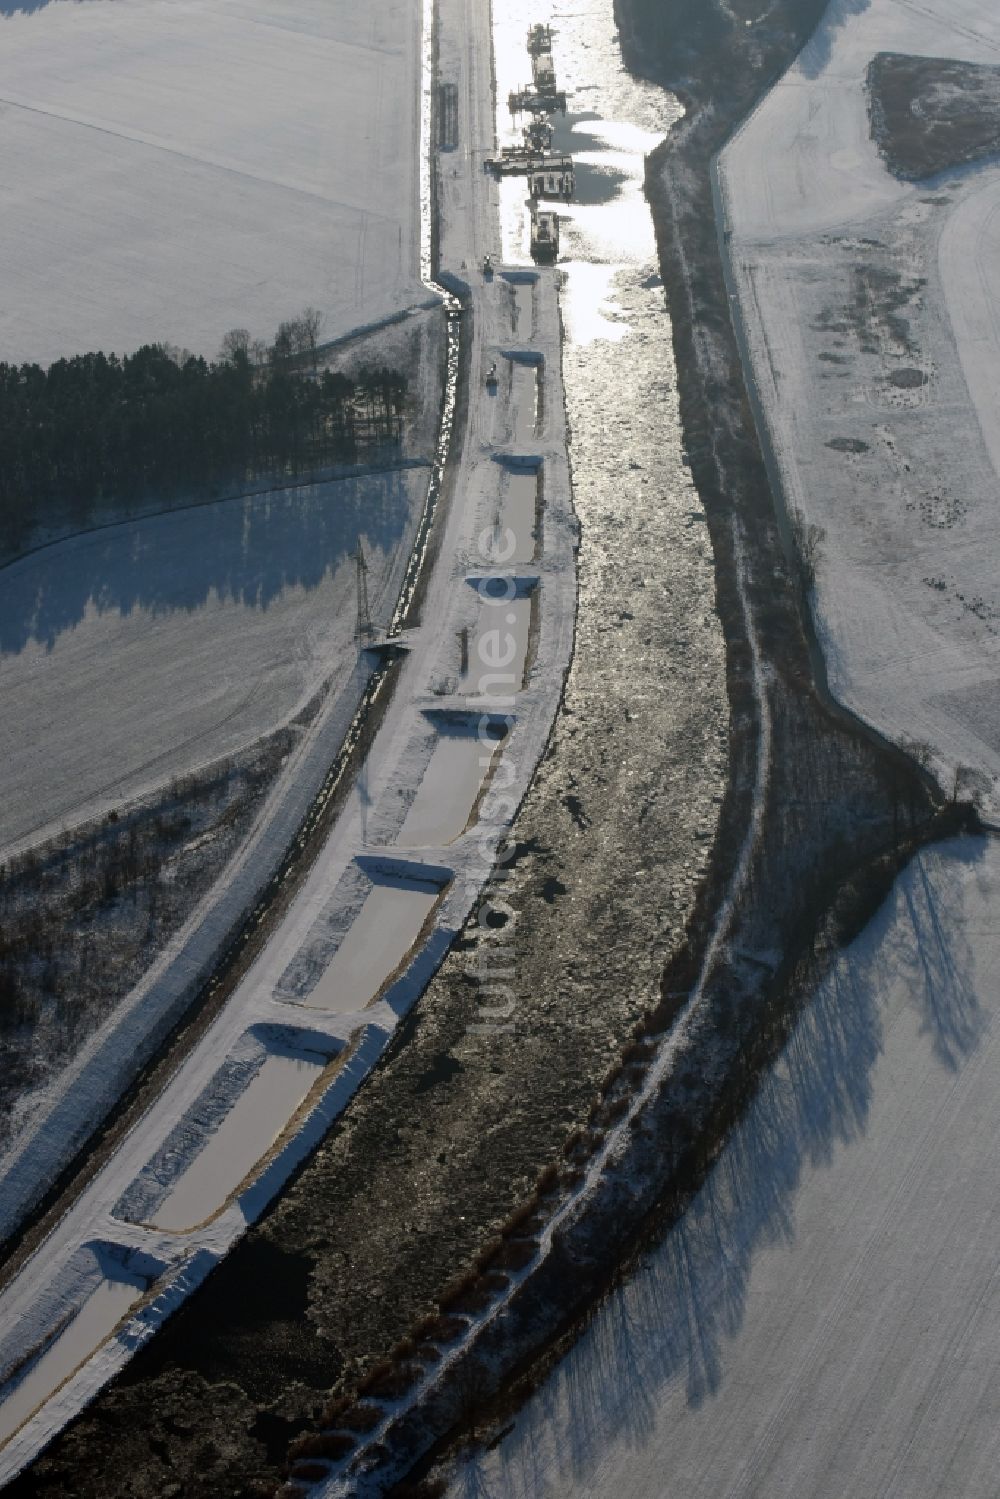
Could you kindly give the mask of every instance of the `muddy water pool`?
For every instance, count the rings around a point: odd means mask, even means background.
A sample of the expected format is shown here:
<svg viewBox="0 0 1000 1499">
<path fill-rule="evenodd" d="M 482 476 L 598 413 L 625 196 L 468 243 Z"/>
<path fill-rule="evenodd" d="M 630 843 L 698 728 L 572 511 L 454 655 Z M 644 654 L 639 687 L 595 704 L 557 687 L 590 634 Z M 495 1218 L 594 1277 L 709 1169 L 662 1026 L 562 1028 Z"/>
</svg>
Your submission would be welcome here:
<svg viewBox="0 0 1000 1499">
<path fill-rule="evenodd" d="M 512 332 L 515 337 L 527 341 L 532 337 L 534 329 L 534 287 L 532 281 L 509 281 L 512 293 Z"/>
<path fill-rule="evenodd" d="M 476 626 L 469 642 L 467 671 L 463 674 L 462 691 L 472 694 L 502 696 L 517 692 L 523 685 L 528 659 L 533 613 L 533 598 L 529 595 L 500 603 L 482 599 Z"/>
<path fill-rule="evenodd" d="M 416 942 L 425 923 L 442 895 L 437 885 L 401 881 L 378 883 L 373 886 L 330 963 L 314 988 L 303 1000 L 304 1006 L 341 1014 L 355 1012 L 370 1003 Z"/>
<path fill-rule="evenodd" d="M 539 380 L 537 366 L 514 360 L 512 366 L 511 401 L 513 412 L 513 437 L 516 444 L 528 443 L 536 436 L 537 426 Z"/>
<path fill-rule="evenodd" d="M 430 758 L 397 840 L 399 847 L 440 847 L 451 843 L 463 833 L 471 820 L 480 794 L 484 786 L 496 748 L 495 741 L 479 739 L 474 728 L 466 730 L 444 729 L 439 733 Z"/>
<path fill-rule="evenodd" d="M 522 468 L 503 465 L 501 469 L 499 501 L 493 515 L 493 538 L 487 554 L 500 566 L 507 567 L 529 563 L 535 559 L 537 549 L 539 514 L 539 470 L 535 468 Z"/>
<path fill-rule="evenodd" d="M 154 1226 L 171 1231 L 186 1231 L 216 1214 L 275 1142 L 326 1065 L 320 1057 L 271 1053 L 177 1181 L 153 1216 Z"/>
<path fill-rule="evenodd" d="M 146 1282 L 137 1278 L 104 1279 L 0 1404 L 0 1445 L 13 1435 L 43 1402 L 71 1376 L 75 1371 L 110 1335 L 129 1310 L 144 1294 Z"/>
</svg>

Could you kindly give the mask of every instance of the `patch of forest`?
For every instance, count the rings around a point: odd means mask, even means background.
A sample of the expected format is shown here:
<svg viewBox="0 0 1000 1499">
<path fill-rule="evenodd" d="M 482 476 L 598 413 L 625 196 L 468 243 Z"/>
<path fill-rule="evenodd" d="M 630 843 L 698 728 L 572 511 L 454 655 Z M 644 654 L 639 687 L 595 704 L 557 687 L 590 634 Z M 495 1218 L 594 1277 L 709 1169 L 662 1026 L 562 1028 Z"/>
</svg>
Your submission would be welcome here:
<svg viewBox="0 0 1000 1499">
<path fill-rule="evenodd" d="M 272 345 L 253 341 L 246 330 L 232 330 L 214 362 L 155 343 L 122 357 L 97 351 L 59 360 L 46 369 L 36 364 L 0 364 L 0 543 L 6 552 L 54 518 L 84 526 L 115 503 L 170 498 L 269 476 L 295 476 L 333 464 L 355 463 L 401 439 L 407 387 L 405 374 L 385 368 L 365 368 L 352 375 L 320 369 L 316 346 L 319 317 L 308 314 L 281 326 Z"/>
<path fill-rule="evenodd" d="M 871 62 L 867 76 L 871 134 L 890 170 L 904 180 L 922 180 L 944 171 L 1000 155 L 1000 68 L 990 65 L 880 52 Z"/>
</svg>

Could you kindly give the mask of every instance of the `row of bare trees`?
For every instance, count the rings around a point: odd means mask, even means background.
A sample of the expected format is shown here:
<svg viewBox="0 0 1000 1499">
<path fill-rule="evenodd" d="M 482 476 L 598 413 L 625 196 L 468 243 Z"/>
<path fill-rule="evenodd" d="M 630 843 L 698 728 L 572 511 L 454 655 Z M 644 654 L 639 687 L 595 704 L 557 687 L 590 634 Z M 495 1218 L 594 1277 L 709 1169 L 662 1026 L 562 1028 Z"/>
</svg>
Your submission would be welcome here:
<svg viewBox="0 0 1000 1499">
<path fill-rule="evenodd" d="M 306 307 L 297 317 L 280 323 L 273 343 L 269 345 L 262 339 L 252 337 L 250 331 L 244 328 L 234 328 L 224 336 L 219 356 L 223 362 L 230 364 L 245 362 L 252 366 L 260 368 L 275 362 L 286 366 L 306 362 L 313 371 L 317 369 L 319 337 L 324 319 L 322 313 L 312 307 Z"/>
</svg>

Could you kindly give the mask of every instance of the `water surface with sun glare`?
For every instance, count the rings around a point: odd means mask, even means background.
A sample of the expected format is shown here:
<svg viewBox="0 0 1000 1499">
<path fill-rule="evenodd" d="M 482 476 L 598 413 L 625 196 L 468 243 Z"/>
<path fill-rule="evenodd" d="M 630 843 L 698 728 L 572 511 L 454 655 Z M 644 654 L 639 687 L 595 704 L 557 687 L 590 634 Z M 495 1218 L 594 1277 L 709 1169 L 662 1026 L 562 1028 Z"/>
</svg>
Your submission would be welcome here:
<svg viewBox="0 0 1000 1499">
<path fill-rule="evenodd" d="M 650 995 L 682 927 L 708 854 L 727 771 L 728 715 L 722 631 L 715 609 L 714 562 L 702 505 L 684 460 L 670 324 L 659 275 L 653 221 L 644 193 L 646 158 L 683 112 L 674 95 L 630 76 L 623 65 L 611 0 L 514 0 L 494 10 L 498 147 L 520 144 L 526 117 L 511 117 L 507 97 L 531 80 L 527 30 L 537 22 L 553 26 L 552 53 L 558 88 L 567 94 L 567 114 L 553 116 L 553 152 L 573 155 L 576 191 L 570 202 L 545 202 L 559 212 L 563 371 L 576 511 L 582 528 L 576 651 L 548 774 L 527 803 L 518 827 L 522 836 L 565 843 L 560 851 L 581 895 L 581 910 L 562 904 L 560 929 L 548 951 L 524 955 L 533 968 L 600 945 L 600 962 L 618 966 L 627 958 L 634 993 Z M 507 263 L 531 264 L 526 180 L 508 175 L 501 182 L 503 253 Z M 609 921 L 584 932 L 591 900 L 605 903 Z M 582 810 L 568 845 L 559 801 Z"/>
</svg>

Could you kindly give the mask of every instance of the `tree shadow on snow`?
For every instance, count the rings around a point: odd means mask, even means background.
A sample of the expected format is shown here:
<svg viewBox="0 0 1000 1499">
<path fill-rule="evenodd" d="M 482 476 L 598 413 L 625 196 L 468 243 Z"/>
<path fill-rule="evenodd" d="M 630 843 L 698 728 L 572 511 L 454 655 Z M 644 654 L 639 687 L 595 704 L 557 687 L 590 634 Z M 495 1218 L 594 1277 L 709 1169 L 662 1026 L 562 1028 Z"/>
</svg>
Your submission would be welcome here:
<svg viewBox="0 0 1000 1499">
<path fill-rule="evenodd" d="M 0 16 L 11 16 L 17 14 L 29 14 L 41 9 L 48 4 L 51 0 L 0 0 Z"/>
<path fill-rule="evenodd" d="M 795 1240 L 795 1201 L 804 1169 L 821 1168 L 865 1134 L 872 1101 L 873 1071 L 883 1046 L 883 996 L 895 985 L 894 1004 L 914 1004 L 937 1061 L 957 1070 L 977 1046 L 985 1021 L 972 981 L 971 953 L 960 919 L 965 879 L 983 853 L 982 841 L 966 837 L 915 858 L 863 936 L 846 951 L 805 1010 L 779 1062 L 770 1070 L 745 1118 L 732 1134 L 708 1180 L 684 1216 L 599 1310 L 581 1340 L 537 1392 L 498 1454 L 503 1466 L 494 1480 L 495 1460 L 473 1461 L 462 1471 L 455 1492 L 486 1499 L 540 1499 L 548 1493 L 589 1492 L 609 1443 L 644 1447 L 670 1386 L 682 1382 L 687 1405 L 697 1408 L 719 1391 L 725 1379 L 727 1347 L 741 1329 L 754 1256 L 765 1247 Z"/>
<path fill-rule="evenodd" d="M 798 64 L 803 74 L 810 79 L 818 78 L 825 70 L 831 60 L 836 32 L 853 17 L 870 9 L 871 0 L 833 0 L 815 32 L 799 55 Z"/>
<path fill-rule="evenodd" d="M 396 470 L 224 501 L 87 532 L 10 564 L 0 575 L 0 654 L 19 653 L 33 640 L 51 649 L 62 633 L 76 627 L 91 608 L 100 612 L 145 610 L 155 615 L 202 608 L 211 597 L 264 611 L 290 587 L 316 588 L 356 551 L 359 539 L 388 555 L 401 541 L 408 526 L 413 474 Z"/>
</svg>

